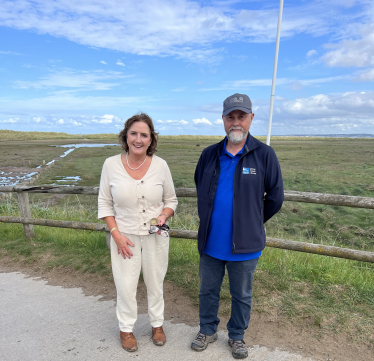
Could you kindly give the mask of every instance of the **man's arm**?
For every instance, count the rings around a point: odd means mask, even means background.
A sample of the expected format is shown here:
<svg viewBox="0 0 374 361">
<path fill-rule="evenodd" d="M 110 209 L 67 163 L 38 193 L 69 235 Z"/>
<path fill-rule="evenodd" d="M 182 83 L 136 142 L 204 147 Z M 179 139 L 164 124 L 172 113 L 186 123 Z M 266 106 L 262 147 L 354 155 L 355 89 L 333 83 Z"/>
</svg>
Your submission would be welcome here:
<svg viewBox="0 0 374 361">
<path fill-rule="evenodd" d="M 271 147 L 267 155 L 267 159 L 265 181 L 265 191 L 266 193 L 264 201 L 264 223 L 267 221 L 281 209 L 282 204 L 284 200 L 284 194 L 283 181 L 280 167 L 279 162 L 273 149 Z"/>
<path fill-rule="evenodd" d="M 202 158 L 202 154 L 201 154 L 195 170 L 194 179 L 196 187 L 197 188 L 198 186 L 199 176 L 201 168 Z"/>
</svg>

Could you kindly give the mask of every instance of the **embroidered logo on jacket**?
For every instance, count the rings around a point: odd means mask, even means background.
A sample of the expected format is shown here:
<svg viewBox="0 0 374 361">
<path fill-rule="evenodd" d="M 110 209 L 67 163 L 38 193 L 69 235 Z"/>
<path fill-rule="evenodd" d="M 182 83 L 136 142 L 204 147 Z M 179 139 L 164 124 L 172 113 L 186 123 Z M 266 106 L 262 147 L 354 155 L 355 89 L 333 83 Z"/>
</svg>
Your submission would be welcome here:
<svg viewBox="0 0 374 361">
<path fill-rule="evenodd" d="M 243 166 L 243 174 L 249 174 L 256 175 L 256 169 L 254 168 L 244 168 Z"/>
</svg>

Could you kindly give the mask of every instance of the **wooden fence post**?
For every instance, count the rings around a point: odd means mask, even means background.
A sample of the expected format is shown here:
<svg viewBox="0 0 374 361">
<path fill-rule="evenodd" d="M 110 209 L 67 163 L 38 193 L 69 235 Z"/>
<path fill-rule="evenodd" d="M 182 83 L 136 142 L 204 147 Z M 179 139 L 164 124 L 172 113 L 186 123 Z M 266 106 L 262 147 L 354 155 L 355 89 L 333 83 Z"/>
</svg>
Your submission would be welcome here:
<svg viewBox="0 0 374 361">
<path fill-rule="evenodd" d="M 22 217 L 31 218 L 31 212 L 30 208 L 29 201 L 28 193 L 20 192 L 18 193 L 17 193 L 19 205 Z M 25 238 L 28 239 L 35 237 L 35 235 L 33 225 L 29 224 L 23 224 Z"/>
<path fill-rule="evenodd" d="M 106 244 L 108 249 L 110 249 L 110 247 L 111 235 L 109 231 L 107 231 L 105 232 L 106 236 Z"/>
</svg>

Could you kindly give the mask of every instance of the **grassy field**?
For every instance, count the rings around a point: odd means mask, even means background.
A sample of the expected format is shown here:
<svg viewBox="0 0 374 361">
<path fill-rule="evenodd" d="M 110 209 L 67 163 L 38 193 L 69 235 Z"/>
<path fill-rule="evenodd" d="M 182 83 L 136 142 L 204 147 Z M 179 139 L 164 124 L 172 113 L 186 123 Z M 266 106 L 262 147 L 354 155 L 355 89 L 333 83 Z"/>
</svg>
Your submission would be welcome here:
<svg viewBox="0 0 374 361">
<path fill-rule="evenodd" d="M 354 340 L 363 340 L 374 347 L 372 331 L 374 324 L 374 266 L 370 264 L 267 248 L 260 260 L 255 282 L 254 307 L 257 311 L 275 313 L 285 317 L 295 323 L 308 327 L 318 337 L 327 332 L 346 332 Z M 281 138 L 274 137 L 271 143 L 280 160 L 286 190 L 342 194 L 374 197 L 374 140 L 367 139 Z M 285 202 L 281 212 L 266 224 L 267 235 L 281 238 L 374 251 L 373 210 Z M 35 227 L 36 237 L 32 242 L 24 241 L 21 225 L 0 224 L 1 253 L 27 263 L 42 259 L 48 253 L 44 267 L 63 267 L 106 275 L 110 275 L 110 260 L 102 233 Z M 79 148 L 60 160 L 52 167 L 44 172 L 37 184 L 52 184 L 60 176 L 80 176 L 79 185 L 98 185 L 103 162 L 108 157 L 121 152 L 118 146 L 107 146 L 100 148 Z M 176 187 L 193 187 L 193 173 L 199 156 L 205 147 L 218 141 L 217 137 L 160 137 L 157 155 L 168 161 Z M 96 222 L 97 206 L 96 197 L 84 196 L 68 196 L 58 200 L 54 206 L 50 195 L 31 195 L 32 216 L 36 218 L 89 221 Z M 170 250 L 170 261 L 167 278 L 182 286 L 196 303 L 199 285 L 198 272 L 198 257 L 195 241 L 172 239 Z M 47 161 L 63 153 L 63 148 L 48 146 L 53 143 L 63 144 L 56 138 L 47 144 L 44 140 L 26 141 L 19 144 L 9 141 L 0 145 L 0 154 L 5 162 L 15 162 L 13 150 L 22 161 L 34 153 L 36 158 L 40 156 Z M 177 213 L 171 224 L 173 228 L 198 229 L 198 220 L 195 199 L 180 199 Z M 19 215 L 19 210 L 14 197 L 0 202 L 0 215 Z M 230 306 L 226 279 L 222 293 L 221 312 L 227 313 Z M 113 142 L 117 139 L 106 138 L 104 142 Z"/>
<path fill-rule="evenodd" d="M 13 141 L 36 140 L 45 140 L 74 139 L 78 139 L 82 140 L 87 139 L 112 139 L 114 134 L 97 134 L 87 135 L 62 133 L 52 132 L 40 132 L 36 131 L 32 132 L 28 132 L 5 130 L 0 130 L 0 141 Z"/>
</svg>

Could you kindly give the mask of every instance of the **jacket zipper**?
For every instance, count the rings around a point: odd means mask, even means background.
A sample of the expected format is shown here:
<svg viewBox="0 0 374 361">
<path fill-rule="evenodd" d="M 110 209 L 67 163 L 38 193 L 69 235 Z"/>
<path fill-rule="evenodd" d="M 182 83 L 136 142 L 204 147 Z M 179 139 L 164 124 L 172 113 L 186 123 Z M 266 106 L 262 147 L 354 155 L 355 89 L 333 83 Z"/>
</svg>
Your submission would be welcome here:
<svg viewBox="0 0 374 361">
<path fill-rule="evenodd" d="M 235 186 L 236 168 L 235 171 L 234 175 L 233 192 L 233 220 L 235 219 L 234 216 L 235 209 L 234 205 L 235 193 Z M 242 154 L 242 155 L 239 160 L 237 164 L 237 166 L 238 166 L 243 157 L 249 153 L 251 151 L 249 151 L 247 146 L 245 146 L 245 148 L 247 151 L 246 153 Z M 230 254 L 234 254 L 236 249 L 234 239 L 232 234 L 232 253 Z"/>
<path fill-rule="evenodd" d="M 204 238 L 205 240 L 203 245 L 202 250 L 204 250 L 207 240 L 207 233 L 209 228 L 211 216 L 212 215 L 213 207 L 212 208 L 212 209 L 209 215 L 209 218 L 207 224 L 206 233 Z M 217 171 L 217 167 L 214 171 L 213 176 L 213 178 L 216 177 Z M 218 161 L 218 167 L 220 167 L 220 163 Z M 214 196 L 213 198 L 213 204 L 214 202 Z M 210 194 L 210 190 L 209 188 L 209 192 Z M 218 182 L 213 182 L 216 183 Z M 214 194 L 215 196 L 215 191 Z M 209 200 L 210 202 L 210 199 Z"/>
</svg>

